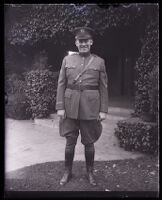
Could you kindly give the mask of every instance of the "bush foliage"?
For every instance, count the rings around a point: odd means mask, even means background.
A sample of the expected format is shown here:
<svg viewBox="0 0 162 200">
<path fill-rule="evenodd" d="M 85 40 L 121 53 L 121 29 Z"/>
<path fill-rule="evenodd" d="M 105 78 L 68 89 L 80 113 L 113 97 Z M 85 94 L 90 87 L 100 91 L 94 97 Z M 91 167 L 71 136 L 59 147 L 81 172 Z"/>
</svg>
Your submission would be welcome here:
<svg viewBox="0 0 162 200">
<path fill-rule="evenodd" d="M 141 119 L 139 118 L 129 118 L 131 119 L 119 121 L 115 130 L 115 134 L 119 140 L 120 144 L 120 146 L 124 148 L 126 150 L 133 151 L 133 150 L 145 153 L 157 154 L 158 150 L 158 128 L 157 123 L 150 123 L 141 121 Z"/>
<path fill-rule="evenodd" d="M 155 9 L 156 5 L 148 6 L 150 5 L 130 4 L 122 4 L 118 5 L 109 4 L 101 6 L 94 4 L 52 4 L 21 5 L 12 4 L 5 6 L 6 16 L 7 31 L 7 36 L 9 43 L 14 44 L 23 45 L 27 43 L 29 44 L 33 44 L 42 40 L 43 39 L 48 39 L 53 38 L 53 42 L 57 42 L 59 36 L 62 43 L 65 35 L 76 27 L 79 26 L 89 26 L 93 28 L 98 35 L 103 34 L 104 30 L 110 27 L 125 26 L 134 23 L 143 23 L 145 14 L 152 12 L 149 10 Z M 14 18 L 10 18 L 10 20 L 7 20 L 10 16 L 14 16 Z"/>
<path fill-rule="evenodd" d="M 26 73 L 25 74 L 26 87 L 25 91 L 27 99 L 28 104 L 29 102 L 30 107 L 30 111 L 32 114 L 32 118 L 41 118 L 46 117 L 54 111 L 55 107 L 56 96 L 57 82 L 58 73 L 56 72 L 51 72 L 50 70 L 46 69 L 35 69 L 37 70 L 32 70 Z"/>
<path fill-rule="evenodd" d="M 159 48 L 158 27 L 158 19 L 154 19 L 156 20 L 149 21 L 151 22 L 147 25 L 145 35 L 143 40 L 142 41 L 143 45 L 141 51 L 141 55 L 137 60 L 135 68 L 137 76 L 135 83 L 136 88 L 135 101 L 135 113 L 138 117 L 144 114 L 149 114 L 154 116 L 154 120 L 157 119 L 158 111 L 158 70 Z"/>
<path fill-rule="evenodd" d="M 7 92 L 8 98 L 8 102 L 5 108 L 5 112 L 6 116 L 7 117 L 20 120 L 23 119 L 29 119 L 31 115 L 28 109 L 29 106 L 26 100 L 25 91 L 25 82 L 26 81 L 22 80 L 22 77 L 14 73 L 12 74 L 11 74 L 6 77 L 5 86 L 6 87 L 5 90 Z"/>
<path fill-rule="evenodd" d="M 6 117 L 11 118 L 18 120 L 21 120 L 30 119 L 31 115 L 31 114 L 28 109 L 29 105 L 27 103 L 24 94 L 23 96 L 20 94 L 15 94 L 13 95 L 9 95 L 9 102 L 6 106 L 5 112 L 6 116 Z"/>
<path fill-rule="evenodd" d="M 11 73 L 13 74 L 8 74 L 5 78 L 5 91 L 9 94 L 21 93 L 21 95 L 24 91 L 25 86 L 22 76 L 15 73 Z"/>
</svg>

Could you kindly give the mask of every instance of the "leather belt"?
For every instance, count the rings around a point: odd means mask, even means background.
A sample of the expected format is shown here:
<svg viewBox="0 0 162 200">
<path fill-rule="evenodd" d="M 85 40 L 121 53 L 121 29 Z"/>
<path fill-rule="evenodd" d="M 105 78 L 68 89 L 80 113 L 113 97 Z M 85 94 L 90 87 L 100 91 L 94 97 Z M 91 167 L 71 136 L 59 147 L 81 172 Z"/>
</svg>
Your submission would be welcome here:
<svg viewBox="0 0 162 200">
<path fill-rule="evenodd" d="M 69 84 L 68 83 L 67 88 L 74 90 L 81 90 L 79 91 L 88 90 L 97 90 L 100 88 L 98 86 L 86 85 L 77 85 L 73 84 Z"/>
</svg>

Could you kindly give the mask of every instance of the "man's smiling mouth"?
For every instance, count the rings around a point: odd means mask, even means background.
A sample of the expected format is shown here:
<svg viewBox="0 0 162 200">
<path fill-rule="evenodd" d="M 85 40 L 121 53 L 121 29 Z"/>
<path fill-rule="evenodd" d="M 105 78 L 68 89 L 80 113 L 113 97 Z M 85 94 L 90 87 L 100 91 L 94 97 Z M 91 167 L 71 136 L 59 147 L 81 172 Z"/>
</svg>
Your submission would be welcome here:
<svg viewBox="0 0 162 200">
<path fill-rule="evenodd" d="M 80 48 L 88 48 L 88 46 L 80 46 Z"/>
</svg>

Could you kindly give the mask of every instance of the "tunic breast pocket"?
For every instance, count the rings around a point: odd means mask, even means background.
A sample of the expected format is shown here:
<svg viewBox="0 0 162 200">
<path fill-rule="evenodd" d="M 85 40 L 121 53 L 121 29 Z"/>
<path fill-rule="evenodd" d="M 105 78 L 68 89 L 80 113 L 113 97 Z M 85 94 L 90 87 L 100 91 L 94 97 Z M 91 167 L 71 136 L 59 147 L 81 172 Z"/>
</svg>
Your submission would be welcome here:
<svg viewBox="0 0 162 200">
<path fill-rule="evenodd" d="M 99 76 L 100 70 L 98 67 L 94 67 L 92 68 L 88 68 L 86 72 L 86 73 L 89 78 L 89 76 L 92 77 L 97 78 L 98 80 Z"/>
<path fill-rule="evenodd" d="M 65 66 L 66 70 L 66 73 L 67 77 L 68 77 L 74 74 L 76 66 L 71 65 L 67 65 Z"/>
</svg>

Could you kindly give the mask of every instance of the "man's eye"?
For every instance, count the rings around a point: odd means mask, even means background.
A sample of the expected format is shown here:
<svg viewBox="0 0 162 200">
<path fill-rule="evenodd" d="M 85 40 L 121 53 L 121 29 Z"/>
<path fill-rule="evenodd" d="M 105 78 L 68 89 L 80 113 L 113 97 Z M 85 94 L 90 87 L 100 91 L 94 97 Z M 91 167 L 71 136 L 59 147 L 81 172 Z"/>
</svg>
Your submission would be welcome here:
<svg viewBox="0 0 162 200">
<path fill-rule="evenodd" d="M 87 40 L 80 40 L 79 43 L 87 43 Z"/>
</svg>

